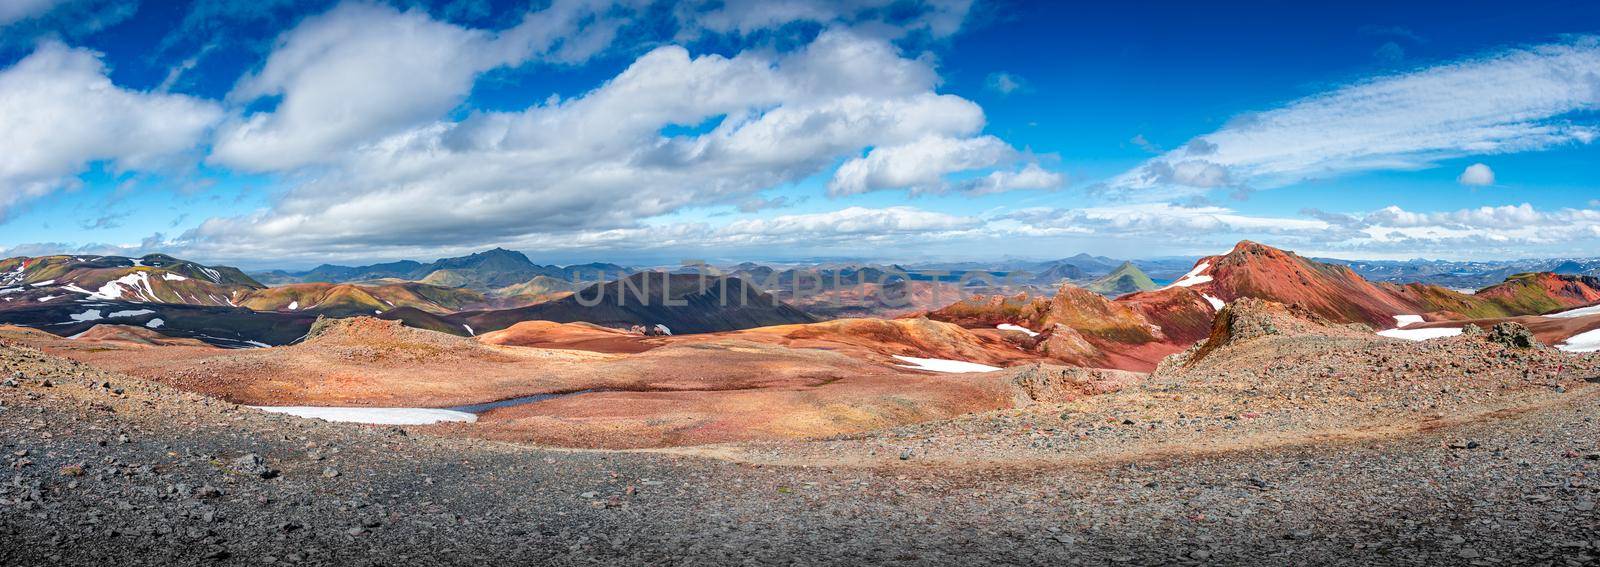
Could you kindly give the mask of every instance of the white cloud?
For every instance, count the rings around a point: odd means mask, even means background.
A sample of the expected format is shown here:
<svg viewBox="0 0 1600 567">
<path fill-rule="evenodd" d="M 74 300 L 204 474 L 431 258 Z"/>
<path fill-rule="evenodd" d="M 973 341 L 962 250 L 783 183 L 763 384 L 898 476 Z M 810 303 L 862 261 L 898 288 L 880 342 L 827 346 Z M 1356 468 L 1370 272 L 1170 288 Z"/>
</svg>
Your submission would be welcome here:
<svg viewBox="0 0 1600 567">
<path fill-rule="evenodd" d="M 1600 107 L 1600 38 L 1584 37 L 1560 43 L 1507 51 L 1498 54 L 1365 81 L 1296 101 L 1277 109 L 1239 117 L 1220 130 L 1196 139 L 1212 151 L 1196 153 L 1194 145 L 1169 152 L 1113 179 L 1108 185 L 1121 190 L 1179 186 L 1212 187 L 1218 182 L 1270 188 L 1303 180 L 1376 169 L 1419 169 L 1447 158 L 1538 150 L 1571 143 L 1591 143 L 1600 133 L 1592 124 L 1573 123 L 1563 117 L 1572 112 Z M 1198 175 L 1180 175 L 1185 166 Z"/>
<path fill-rule="evenodd" d="M 994 171 L 984 176 L 968 180 L 960 184 L 960 189 L 968 194 L 977 195 L 991 194 L 1019 190 L 1053 190 L 1065 185 L 1066 177 L 1055 172 L 1045 170 L 1036 163 L 1027 163 L 1019 171 Z"/>
<path fill-rule="evenodd" d="M 62 0 L 8 0 L 0 3 L 0 27 L 16 22 L 31 18 L 48 12 L 54 5 L 59 4 Z"/>
<path fill-rule="evenodd" d="M 175 165 L 176 157 L 194 150 L 206 133 L 222 116 L 216 104 L 183 96 L 142 92 L 119 88 L 107 77 L 105 68 L 96 53 L 48 41 L 13 66 L 0 71 L 0 218 L 17 203 L 77 182 L 73 177 L 82 172 L 93 162 L 107 162 L 113 171 L 158 169 Z"/>
<path fill-rule="evenodd" d="M 941 191 L 945 176 L 951 173 L 991 167 L 1016 159 L 1017 152 L 1004 142 L 994 136 L 984 136 L 962 139 L 940 136 L 929 136 L 901 145 L 875 148 L 864 157 L 851 159 L 840 166 L 828 186 L 828 194 L 836 196 L 858 194 L 876 190 L 898 188 L 912 188 L 924 191 Z"/>
<path fill-rule="evenodd" d="M 1022 77 L 1006 72 L 995 72 L 989 74 L 985 80 L 985 88 L 1002 94 L 1011 94 L 1015 92 L 1029 90 L 1028 84 Z"/>
<path fill-rule="evenodd" d="M 1346 215 L 1321 215 L 1335 220 L 1341 229 L 1337 234 L 1312 243 L 1330 253 L 1382 253 L 1401 258 L 1414 258 L 1425 253 L 1457 258 L 1465 256 L 1503 259 L 1513 255 L 1526 255 L 1533 251 L 1556 255 L 1568 255 L 1592 245 L 1600 234 L 1600 209 L 1575 209 L 1539 210 L 1526 203 L 1518 205 L 1490 206 L 1449 211 L 1417 212 L 1391 206 L 1371 212 Z"/>
<path fill-rule="evenodd" d="M 610 43 L 619 22 L 596 16 L 597 5 L 579 0 L 562 0 L 544 10 L 527 14 L 520 24 L 496 35 L 435 20 L 419 9 L 400 12 L 388 6 L 351 2 L 305 21 L 282 36 L 261 70 L 240 80 L 228 97 L 240 105 L 275 95 L 282 97 L 275 110 L 232 119 L 218 138 L 212 158 L 218 163 L 246 170 L 269 171 L 335 161 L 361 144 L 436 120 L 465 100 L 478 76 L 487 70 L 541 56 L 565 62 L 582 61 Z"/>
<path fill-rule="evenodd" d="M 441 245 L 524 239 L 537 234 L 638 226 L 638 221 L 694 205 L 738 202 L 763 189 L 801 180 L 867 148 L 893 148 L 932 138 L 1003 150 L 1004 143 L 991 138 L 974 138 L 985 124 L 982 109 L 968 100 L 934 91 L 940 79 L 927 59 L 904 57 L 887 41 L 835 29 L 794 53 L 747 52 L 731 58 L 714 55 L 692 56 L 680 46 L 661 47 L 644 54 L 618 76 L 579 98 L 548 101 L 519 112 L 479 112 L 460 122 L 431 122 L 358 146 L 286 193 L 270 210 L 242 217 L 211 219 L 188 236 L 221 246 L 273 242 L 282 250 L 365 245 Z M 661 129 L 670 125 L 696 125 L 720 119 L 709 132 L 665 137 Z M 1038 185 L 1042 172 L 1024 169 L 1001 185 Z"/>
<path fill-rule="evenodd" d="M 1324 231 L 1330 228 L 1329 223 L 1321 220 L 1280 217 L 1265 217 L 1245 215 L 1226 207 L 1210 206 L 1184 206 L 1162 203 L 1148 203 L 1131 205 L 1096 207 L 1052 212 L 1043 218 L 1037 213 L 1024 213 L 1013 218 L 1043 220 L 1047 223 L 1077 223 L 1104 231 L 1144 233 L 1154 232 L 1175 233 L 1191 233 L 1195 231 L 1255 231 L 1269 233 L 1308 231 Z"/>
<path fill-rule="evenodd" d="M 711 0 L 696 0 L 678 3 L 675 12 L 682 26 L 678 38 L 686 40 L 695 39 L 706 33 L 748 35 L 758 31 L 774 29 L 793 22 L 809 22 L 829 26 L 854 28 L 859 33 L 895 39 L 914 32 L 922 32 L 936 38 L 948 37 L 959 31 L 972 5 L 972 0 L 934 0 L 905 2 L 901 0 L 745 0 L 734 2 Z"/>
<path fill-rule="evenodd" d="M 876 209 L 853 207 L 825 213 L 783 215 L 767 219 L 742 220 L 732 223 L 720 231 L 721 235 L 767 236 L 798 235 L 875 235 L 953 230 L 971 228 L 980 224 L 976 218 L 962 217 L 901 206 Z"/>
<path fill-rule="evenodd" d="M 1457 179 L 1460 184 L 1474 186 L 1487 186 L 1495 184 L 1495 173 L 1490 167 L 1482 163 L 1476 163 L 1469 166 L 1459 175 Z"/>
</svg>

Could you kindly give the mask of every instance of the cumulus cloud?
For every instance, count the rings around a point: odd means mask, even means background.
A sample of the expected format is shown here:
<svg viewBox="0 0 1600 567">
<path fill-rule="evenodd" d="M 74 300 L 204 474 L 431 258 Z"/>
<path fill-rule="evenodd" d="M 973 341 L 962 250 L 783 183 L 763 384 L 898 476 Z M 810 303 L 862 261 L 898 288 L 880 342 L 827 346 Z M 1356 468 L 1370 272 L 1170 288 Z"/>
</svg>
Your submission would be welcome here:
<svg viewBox="0 0 1600 567">
<path fill-rule="evenodd" d="M 110 80 L 98 53 L 49 41 L 11 67 L 0 71 L 0 219 L 16 204 L 77 182 L 74 176 L 86 170 L 91 163 L 104 162 L 114 171 L 161 169 L 176 166 L 178 157 L 194 150 L 223 113 L 216 104 L 184 96 L 143 92 L 119 88 Z"/>
<path fill-rule="evenodd" d="M 1482 163 L 1476 163 L 1467 167 L 1457 178 L 1458 182 L 1463 185 L 1476 186 L 1487 186 L 1495 184 L 1495 173 L 1490 167 Z"/>
<path fill-rule="evenodd" d="M 1420 169 L 1453 157 L 1539 150 L 1567 144 L 1592 142 L 1600 132 L 1594 125 L 1568 120 L 1569 113 L 1600 107 L 1600 37 L 1580 37 L 1569 41 L 1509 51 L 1397 75 L 1375 78 L 1290 103 L 1280 108 L 1238 117 L 1220 130 L 1196 139 L 1212 151 L 1199 153 L 1193 144 L 1164 154 L 1109 181 L 1109 188 L 1126 190 L 1215 186 L 1219 181 L 1269 189 L 1307 179 L 1380 169 Z"/>
<path fill-rule="evenodd" d="M 212 161 L 228 166 L 255 171 L 279 170 L 340 159 L 344 153 L 366 142 L 435 120 L 465 100 L 480 73 L 539 55 L 566 61 L 580 61 L 610 42 L 616 24 L 594 19 L 593 5 L 575 0 L 559 0 L 545 10 L 529 13 L 517 26 L 496 34 L 435 20 L 419 9 L 402 12 L 387 6 L 350 2 L 307 20 L 282 36 L 261 70 L 242 78 L 228 97 L 240 105 L 268 97 L 282 96 L 274 110 L 237 118 L 225 126 L 216 143 Z M 581 22 L 589 22 L 585 41 L 575 40 Z"/>
<path fill-rule="evenodd" d="M 1578 209 L 1539 210 L 1529 204 L 1489 206 L 1451 211 L 1415 212 L 1392 206 L 1357 217 L 1361 235 L 1334 245 L 1354 249 L 1460 250 L 1467 247 L 1506 250 L 1516 247 L 1557 246 L 1569 253 L 1576 242 L 1600 237 L 1600 210 Z"/>
<path fill-rule="evenodd" d="M 990 167 L 1015 159 L 1017 152 L 1004 142 L 992 135 L 961 139 L 941 136 L 929 136 L 901 145 L 875 148 L 864 157 L 851 159 L 840 166 L 828 186 L 829 194 L 835 196 L 858 194 L 881 189 L 912 188 L 925 192 L 940 192 L 945 176 L 950 173 Z"/>
<path fill-rule="evenodd" d="M 697 204 L 737 201 L 766 188 L 803 179 L 867 148 L 914 148 L 930 139 L 974 154 L 968 164 L 989 164 L 1012 151 L 1002 141 L 977 135 L 985 123 L 982 109 L 968 100 L 935 92 L 940 79 L 928 59 L 905 57 L 888 41 L 844 30 L 824 31 L 808 47 L 786 54 L 752 50 L 735 56 L 693 55 L 677 45 L 655 48 L 598 88 L 577 98 L 547 101 L 518 112 L 479 112 L 459 121 L 432 121 L 357 145 L 289 191 L 267 211 L 240 217 L 210 219 L 188 236 L 218 243 L 275 242 L 285 249 L 396 244 L 439 245 L 524 238 L 532 234 L 638 226 L 639 221 Z M 894 172 L 870 176 L 850 190 L 933 178 L 892 168 Z M 1041 171 L 1025 168 L 992 187 L 998 189 L 1040 184 Z M 715 119 L 716 126 L 703 133 L 664 136 L 667 126 L 702 124 Z M 458 32 L 439 29 L 440 35 L 472 41 Z"/>
<path fill-rule="evenodd" d="M 962 182 L 958 186 L 960 190 L 968 194 L 977 195 L 993 194 L 1018 190 L 1051 190 L 1058 189 L 1066 183 L 1066 177 L 1058 173 L 1046 170 L 1036 163 L 1028 163 L 1016 171 L 997 170 L 979 177 Z"/>
</svg>

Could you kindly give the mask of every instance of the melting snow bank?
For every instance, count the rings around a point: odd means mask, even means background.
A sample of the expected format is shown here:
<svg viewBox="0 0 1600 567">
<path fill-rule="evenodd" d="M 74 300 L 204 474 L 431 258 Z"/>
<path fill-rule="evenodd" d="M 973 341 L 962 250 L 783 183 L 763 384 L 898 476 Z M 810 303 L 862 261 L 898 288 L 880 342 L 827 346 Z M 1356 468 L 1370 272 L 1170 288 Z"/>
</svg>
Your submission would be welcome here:
<svg viewBox="0 0 1600 567">
<path fill-rule="evenodd" d="M 1424 323 L 1425 319 L 1420 315 L 1395 315 L 1394 317 L 1397 323 L 1397 327 L 1405 327 L 1412 324 Z"/>
<path fill-rule="evenodd" d="M 1210 303 L 1214 310 L 1221 311 L 1226 306 L 1226 302 L 1225 302 L 1219 298 L 1204 294 L 1201 296 L 1209 303 Z"/>
<path fill-rule="evenodd" d="M 999 324 L 996 328 L 1000 330 L 1016 331 L 1024 333 L 1031 337 L 1037 337 L 1039 333 L 1018 325 L 1010 324 Z"/>
<path fill-rule="evenodd" d="M 1190 287 L 1212 281 L 1212 277 L 1208 275 L 1202 275 L 1202 273 L 1209 268 L 1209 262 L 1205 262 L 1200 264 L 1186 274 L 1167 286 L 1167 288 L 1176 287 Z"/>
<path fill-rule="evenodd" d="M 1001 368 L 969 362 L 941 359 L 920 358 L 894 355 L 894 358 L 911 363 L 907 365 L 897 365 L 906 368 L 937 372 L 956 373 L 989 372 L 1000 370 Z"/>
<path fill-rule="evenodd" d="M 263 411 L 293 415 L 298 417 L 321 419 L 332 422 L 340 422 L 387 425 L 422 425 L 443 422 L 476 422 L 477 416 L 471 413 L 445 409 L 419 408 L 386 408 L 287 406 L 278 407 L 264 406 L 248 406 Z"/>
<path fill-rule="evenodd" d="M 1563 351 L 1580 353 L 1595 352 L 1600 352 L 1600 328 L 1575 335 L 1567 339 L 1561 344 L 1557 345 L 1558 349 Z"/>
<path fill-rule="evenodd" d="M 1575 309 L 1559 313 L 1550 314 L 1544 316 L 1555 318 L 1576 318 L 1591 315 L 1600 314 L 1600 305 L 1591 306 Z"/>
<path fill-rule="evenodd" d="M 1422 329 L 1391 329 L 1377 332 L 1378 335 L 1393 338 L 1417 341 L 1439 338 L 1458 336 L 1463 333 L 1463 328 L 1426 328 Z"/>
</svg>

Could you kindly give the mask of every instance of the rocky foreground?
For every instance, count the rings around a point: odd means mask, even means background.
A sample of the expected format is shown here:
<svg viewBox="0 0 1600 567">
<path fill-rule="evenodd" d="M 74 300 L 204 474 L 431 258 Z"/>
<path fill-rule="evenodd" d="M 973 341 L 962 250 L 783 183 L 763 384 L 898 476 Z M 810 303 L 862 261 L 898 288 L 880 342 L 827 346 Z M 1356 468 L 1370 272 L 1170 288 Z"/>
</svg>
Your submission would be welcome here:
<svg viewBox="0 0 1600 567">
<path fill-rule="evenodd" d="M 1427 383 L 1432 358 L 1399 359 L 1405 344 L 1349 342 L 1351 357 L 1395 362 L 1376 383 L 1415 387 L 1415 409 L 1395 398 L 1358 417 L 1411 420 L 1396 428 L 1350 427 L 1338 435 L 1317 435 L 1321 423 L 1354 405 L 1306 403 L 1311 419 L 1275 420 L 1300 410 L 1294 400 L 1344 390 L 1354 400 L 1376 388 L 1331 368 L 1262 368 L 1258 373 L 1229 374 L 1197 362 L 1196 383 L 1156 374 L 1150 385 L 1101 396 L 1097 407 L 1051 404 L 830 441 L 639 452 L 571 451 L 431 436 L 419 430 L 343 425 L 266 414 L 14 346 L 0 347 L 0 562 L 9 565 L 141 565 L 724 564 L 1072 565 L 1225 564 L 1588 565 L 1600 558 L 1600 385 L 1591 363 L 1544 366 L 1545 355 L 1485 349 L 1447 384 Z M 1216 361 L 1274 355 L 1289 362 L 1308 360 L 1298 336 L 1268 351 L 1222 351 Z M 1237 412 L 1240 399 L 1263 399 L 1261 417 Z M 1255 394 L 1274 375 L 1286 376 L 1291 387 Z M 956 459 L 964 443 L 983 447 L 982 459 Z M 1186 450 L 1189 430 L 1205 431 L 1205 443 Z M 1278 443 L 1258 442 L 1277 429 L 1289 433 Z"/>
</svg>

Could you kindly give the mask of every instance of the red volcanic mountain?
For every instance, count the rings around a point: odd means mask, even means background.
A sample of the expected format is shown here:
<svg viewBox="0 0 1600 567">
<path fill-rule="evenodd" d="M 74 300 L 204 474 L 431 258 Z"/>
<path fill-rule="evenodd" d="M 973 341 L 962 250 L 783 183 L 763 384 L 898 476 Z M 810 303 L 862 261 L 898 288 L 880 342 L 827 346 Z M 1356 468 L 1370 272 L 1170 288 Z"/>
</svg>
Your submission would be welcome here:
<svg viewBox="0 0 1600 567">
<path fill-rule="evenodd" d="M 1506 307 L 1506 315 L 1541 314 L 1594 304 L 1600 301 L 1600 278 L 1577 275 L 1567 275 L 1543 272 L 1514 275 L 1502 283 L 1479 291 L 1474 297 L 1485 299 Z"/>
<path fill-rule="evenodd" d="M 1342 322 L 1363 322 L 1382 328 L 1394 327 L 1395 315 L 1420 313 L 1416 305 L 1361 277 L 1347 267 L 1313 261 L 1279 249 L 1249 241 L 1242 241 L 1228 254 L 1202 258 L 1191 272 L 1174 283 L 1171 287 L 1186 287 L 1228 303 L 1248 296 L 1300 307 L 1330 320 Z"/>
<path fill-rule="evenodd" d="M 1088 290 L 1064 283 L 1053 297 L 1005 296 L 976 296 L 926 314 L 929 319 L 954 323 L 965 327 L 990 329 L 1020 327 L 1031 332 L 1027 347 L 1036 354 L 1078 365 L 1141 371 L 1150 371 L 1166 356 L 1180 351 L 1208 335 L 1216 309 L 1201 295 L 1191 290 L 1178 288 L 1132 294 L 1113 300 Z"/>
<path fill-rule="evenodd" d="M 1485 319 L 1544 314 L 1600 302 L 1600 278 L 1546 273 L 1518 274 L 1501 283 L 1470 295 L 1435 286 L 1421 284 L 1395 285 L 1369 282 L 1344 266 L 1317 262 L 1286 251 L 1244 240 L 1228 253 L 1199 260 L 1194 270 L 1168 287 L 1186 287 L 1225 302 L 1249 297 L 1296 305 L 1331 321 L 1368 324 L 1381 329 L 1396 326 L 1395 315 L 1422 315 L 1431 320 Z"/>
<path fill-rule="evenodd" d="M 1200 259 L 1191 271 L 1163 289 L 1129 294 L 1110 300 L 1070 285 L 1063 286 L 1053 298 L 1031 298 L 1026 295 L 975 297 L 926 314 L 929 318 L 973 328 L 993 328 L 999 324 L 1018 325 L 1038 332 L 1039 353 L 1083 365 L 1147 371 L 1166 356 L 1204 339 L 1210 332 L 1216 312 L 1228 303 L 1249 297 L 1279 303 L 1336 323 L 1363 323 L 1378 329 L 1396 328 L 1398 315 L 1418 315 L 1430 320 L 1485 320 L 1550 313 L 1600 302 L 1600 278 L 1543 273 L 1521 274 L 1473 295 L 1424 284 L 1395 285 L 1369 282 L 1345 266 L 1314 261 L 1283 250 L 1245 240 L 1225 254 Z"/>
</svg>

